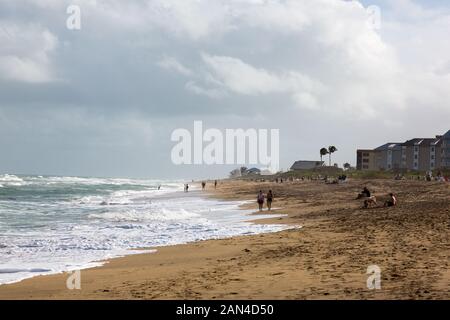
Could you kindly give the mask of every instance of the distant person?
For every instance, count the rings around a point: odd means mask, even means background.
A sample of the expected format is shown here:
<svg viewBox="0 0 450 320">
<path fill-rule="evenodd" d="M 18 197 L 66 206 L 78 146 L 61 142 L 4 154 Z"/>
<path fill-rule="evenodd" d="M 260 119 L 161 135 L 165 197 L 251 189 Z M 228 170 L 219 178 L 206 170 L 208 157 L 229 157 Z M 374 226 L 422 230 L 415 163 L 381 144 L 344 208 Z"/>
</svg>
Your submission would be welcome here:
<svg viewBox="0 0 450 320">
<path fill-rule="evenodd" d="M 264 199 L 264 195 L 262 191 L 263 190 L 260 190 L 258 195 L 257 198 L 257 202 L 259 206 L 259 211 L 262 211 L 263 209 Z"/>
<path fill-rule="evenodd" d="M 269 190 L 269 191 L 266 197 L 267 199 L 267 205 L 269 212 L 271 209 L 273 199 L 273 195 L 272 190 Z"/>
<path fill-rule="evenodd" d="M 390 198 L 386 201 L 385 201 L 384 205 L 385 207 L 389 207 L 396 206 L 397 204 L 397 200 L 394 194 L 392 193 L 390 193 L 389 196 Z"/>
<path fill-rule="evenodd" d="M 368 208 L 372 206 L 372 205 L 376 206 L 377 204 L 377 200 L 375 196 L 371 196 L 369 197 L 365 200 L 364 201 L 363 208 Z"/>
<path fill-rule="evenodd" d="M 371 197 L 371 193 L 367 187 L 364 187 L 361 193 L 359 193 L 357 199 L 364 198 L 369 198 Z"/>
<path fill-rule="evenodd" d="M 214 183 L 214 187 L 216 190 L 217 186 L 217 180 L 215 180 Z"/>
<path fill-rule="evenodd" d="M 206 185 L 206 182 L 203 181 L 202 184 L 202 190 L 204 190 Z"/>
<path fill-rule="evenodd" d="M 162 189 L 161 188 L 161 185 L 158 185 L 158 190 Z"/>
<path fill-rule="evenodd" d="M 189 186 L 186 182 L 185 187 L 185 192 L 188 192 Z"/>
</svg>

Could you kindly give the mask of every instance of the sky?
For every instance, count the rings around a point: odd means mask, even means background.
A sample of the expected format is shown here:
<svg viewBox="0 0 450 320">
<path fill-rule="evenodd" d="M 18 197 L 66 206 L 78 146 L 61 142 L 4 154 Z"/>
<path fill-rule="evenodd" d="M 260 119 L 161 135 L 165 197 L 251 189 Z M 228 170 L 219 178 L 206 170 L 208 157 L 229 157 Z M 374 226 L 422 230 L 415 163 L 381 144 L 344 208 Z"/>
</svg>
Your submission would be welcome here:
<svg viewBox="0 0 450 320">
<path fill-rule="evenodd" d="M 170 140 L 172 132 L 180 127 L 193 131 L 194 120 L 202 120 L 204 128 L 231 129 L 280 129 L 280 167 L 286 171 L 295 160 L 318 160 L 320 148 L 334 145 L 338 149 L 331 162 L 356 164 L 356 148 L 374 148 L 387 142 L 401 142 L 414 137 L 430 137 L 450 131 L 450 5 L 448 1 L 388 0 L 373 1 L 315 0 L 128 0 L 1 0 L 0 5 L 0 173 L 187 179 L 224 177 L 235 165 L 174 165 L 171 159 L 171 151 L 176 143 Z M 81 28 L 73 30 L 67 28 L 68 5 L 79 5 Z M 373 15 L 373 6 L 379 9 L 379 15 Z"/>
</svg>

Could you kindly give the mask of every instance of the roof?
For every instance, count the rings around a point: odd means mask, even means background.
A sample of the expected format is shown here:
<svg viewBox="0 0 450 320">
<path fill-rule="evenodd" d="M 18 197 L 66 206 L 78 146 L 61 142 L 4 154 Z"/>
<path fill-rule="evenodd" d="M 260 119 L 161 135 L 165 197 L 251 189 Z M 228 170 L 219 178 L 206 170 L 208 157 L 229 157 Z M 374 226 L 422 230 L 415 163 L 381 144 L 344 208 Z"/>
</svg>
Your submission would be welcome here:
<svg viewBox="0 0 450 320">
<path fill-rule="evenodd" d="M 449 139 L 450 137 L 450 129 L 448 132 L 447 130 L 447 134 L 446 132 L 443 136 L 445 139 Z"/>
<path fill-rule="evenodd" d="M 321 161 L 301 160 L 299 161 L 295 161 L 293 165 L 292 165 L 290 169 L 293 170 L 305 170 L 312 169 L 318 167 L 323 166 L 324 162 L 322 161 Z"/>
<path fill-rule="evenodd" d="M 438 142 L 438 139 L 434 138 L 425 138 L 427 139 L 423 139 L 420 144 L 423 145 L 428 145 L 436 143 L 437 140 Z"/>
<path fill-rule="evenodd" d="M 434 138 L 434 141 L 429 144 L 433 145 L 438 145 L 442 143 L 442 136 L 437 136 L 435 140 Z"/>
<path fill-rule="evenodd" d="M 379 151 L 391 149 L 395 148 L 399 148 L 402 144 L 403 143 L 398 143 L 390 142 L 376 148 L 373 150 Z"/>
<path fill-rule="evenodd" d="M 403 146 L 413 146 L 419 144 L 420 144 L 421 141 L 425 139 L 423 138 L 416 138 L 408 140 L 401 145 Z"/>
<path fill-rule="evenodd" d="M 435 145 L 439 143 L 442 137 L 443 136 L 436 136 L 436 138 L 416 138 L 409 140 L 402 144 L 402 146 L 406 146 L 425 145 Z"/>
</svg>

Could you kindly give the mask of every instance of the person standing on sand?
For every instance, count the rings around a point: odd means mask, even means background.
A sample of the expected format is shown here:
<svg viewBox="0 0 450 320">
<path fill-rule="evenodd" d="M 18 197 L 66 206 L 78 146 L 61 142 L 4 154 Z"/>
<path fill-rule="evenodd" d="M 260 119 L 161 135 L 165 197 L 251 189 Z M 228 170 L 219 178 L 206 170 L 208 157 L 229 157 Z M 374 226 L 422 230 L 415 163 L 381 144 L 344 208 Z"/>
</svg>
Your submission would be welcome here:
<svg viewBox="0 0 450 320">
<path fill-rule="evenodd" d="M 214 187 L 216 190 L 217 186 L 217 180 L 215 180 L 214 183 Z"/>
<path fill-rule="evenodd" d="M 262 191 L 263 190 L 260 190 L 258 195 L 257 198 L 257 202 L 259 206 L 259 211 L 262 211 L 263 209 L 264 199 L 264 195 Z"/>
<path fill-rule="evenodd" d="M 272 190 L 269 190 L 269 191 L 266 197 L 267 199 L 267 203 L 268 211 L 272 210 L 271 209 L 273 199 L 273 195 Z"/>
<path fill-rule="evenodd" d="M 202 190 L 204 190 L 206 185 L 206 182 L 203 181 L 202 184 Z"/>
</svg>

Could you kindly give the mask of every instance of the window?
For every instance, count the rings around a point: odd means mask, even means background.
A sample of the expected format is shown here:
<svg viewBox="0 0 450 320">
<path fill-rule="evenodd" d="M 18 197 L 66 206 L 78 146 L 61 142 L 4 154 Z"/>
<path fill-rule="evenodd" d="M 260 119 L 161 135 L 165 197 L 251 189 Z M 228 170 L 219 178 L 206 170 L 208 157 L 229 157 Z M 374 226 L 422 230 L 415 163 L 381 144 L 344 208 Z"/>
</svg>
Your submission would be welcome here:
<svg viewBox="0 0 450 320">
<path fill-rule="evenodd" d="M 363 157 L 369 157 L 369 153 L 363 153 Z"/>
<path fill-rule="evenodd" d="M 364 169 L 368 169 L 368 166 L 367 165 L 363 165 L 362 169 L 363 168 Z"/>
<path fill-rule="evenodd" d="M 431 159 L 434 160 L 435 158 L 435 156 L 433 155 L 431 155 Z"/>
<path fill-rule="evenodd" d="M 415 168 L 418 167 L 418 163 L 416 162 L 414 162 L 414 166 Z"/>
<path fill-rule="evenodd" d="M 418 152 L 419 150 L 419 148 L 418 147 L 414 147 L 414 152 Z"/>
<path fill-rule="evenodd" d="M 435 152 L 435 147 L 432 147 L 431 150 L 431 152 Z"/>
<path fill-rule="evenodd" d="M 418 160 L 416 159 L 418 159 L 418 155 L 414 155 L 414 159 Z"/>
<path fill-rule="evenodd" d="M 369 159 L 363 159 L 363 163 L 368 163 L 369 161 Z"/>
</svg>

